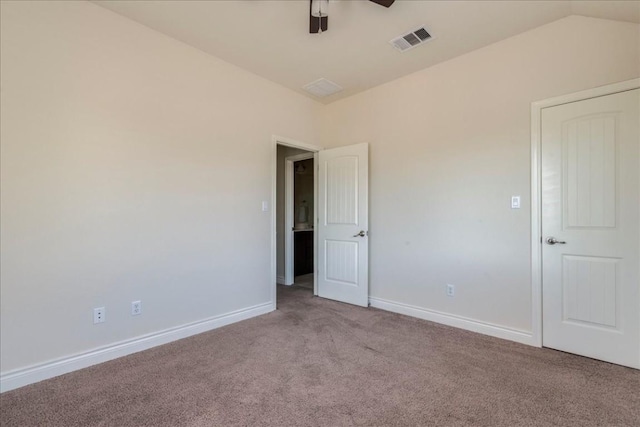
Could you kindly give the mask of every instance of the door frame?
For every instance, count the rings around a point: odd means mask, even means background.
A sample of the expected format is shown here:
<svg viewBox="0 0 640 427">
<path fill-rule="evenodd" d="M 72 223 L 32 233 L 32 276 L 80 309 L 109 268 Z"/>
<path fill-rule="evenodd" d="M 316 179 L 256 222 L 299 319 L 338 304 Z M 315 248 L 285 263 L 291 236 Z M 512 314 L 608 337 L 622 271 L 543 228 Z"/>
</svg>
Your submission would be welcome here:
<svg viewBox="0 0 640 427">
<path fill-rule="evenodd" d="M 275 311 L 277 303 L 276 295 L 277 289 L 277 238 L 276 234 L 277 208 L 277 146 L 281 145 L 311 151 L 315 154 L 324 148 L 320 146 L 299 141 L 290 138 L 276 135 L 272 135 L 271 142 L 271 217 L 270 225 L 271 227 L 271 272 L 270 276 L 271 284 L 271 299 L 272 309 Z M 314 169 L 314 197 L 317 197 L 317 172 L 315 166 Z M 316 265 L 317 250 L 316 233 L 314 233 L 314 266 Z M 314 267 L 314 295 L 317 295 L 317 271 Z M 317 204 L 317 199 L 314 202 L 314 218 L 318 218 L 315 211 Z"/>
<path fill-rule="evenodd" d="M 293 230 L 294 226 L 294 192 L 295 176 L 294 163 L 297 161 L 313 159 L 316 153 L 310 152 L 287 157 L 285 159 L 285 220 L 284 237 L 285 241 L 284 250 L 285 265 L 284 270 L 284 285 L 289 286 L 293 284 L 295 278 L 294 273 L 294 234 Z M 316 194 L 316 184 L 314 178 L 314 220 L 316 212 L 315 202 Z M 315 263 L 315 243 L 314 245 L 314 265 Z M 314 295 L 315 293 L 315 284 L 314 286 Z"/>
<path fill-rule="evenodd" d="M 543 328 L 542 307 L 542 242 L 541 179 L 542 164 L 541 159 L 541 137 L 542 113 L 543 109 L 565 104 L 618 93 L 640 88 L 640 78 L 634 79 L 547 99 L 531 103 L 531 255 L 532 337 L 534 346 L 542 347 Z"/>
</svg>

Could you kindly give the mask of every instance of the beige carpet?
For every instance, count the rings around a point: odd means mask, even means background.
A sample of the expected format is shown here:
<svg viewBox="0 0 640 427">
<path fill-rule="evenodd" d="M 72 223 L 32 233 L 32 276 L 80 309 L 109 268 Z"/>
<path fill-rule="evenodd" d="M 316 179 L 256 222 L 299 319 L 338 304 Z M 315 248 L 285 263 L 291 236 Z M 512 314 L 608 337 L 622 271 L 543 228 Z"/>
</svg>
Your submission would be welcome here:
<svg viewBox="0 0 640 427">
<path fill-rule="evenodd" d="M 365 309 L 312 297 L 308 289 L 279 287 L 279 310 L 273 313 L 0 395 L 2 426 L 263 426 L 341 426 L 346 425 L 409 426 L 425 425 L 452 426 L 640 426 L 640 371 L 600 362 L 547 349 L 538 349 L 373 309 Z"/>
<path fill-rule="evenodd" d="M 312 290 L 314 285 L 314 273 L 294 277 L 294 285 Z"/>
</svg>

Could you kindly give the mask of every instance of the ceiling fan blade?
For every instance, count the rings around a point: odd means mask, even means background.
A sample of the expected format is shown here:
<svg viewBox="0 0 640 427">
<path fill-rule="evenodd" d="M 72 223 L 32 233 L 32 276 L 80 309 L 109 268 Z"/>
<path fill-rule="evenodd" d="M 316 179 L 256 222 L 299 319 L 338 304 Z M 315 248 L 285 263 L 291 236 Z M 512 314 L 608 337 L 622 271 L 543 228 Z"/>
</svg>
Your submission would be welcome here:
<svg viewBox="0 0 640 427">
<path fill-rule="evenodd" d="M 370 1 L 382 6 L 388 8 L 393 4 L 395 0 L 370 0 Z"/>
</svg>

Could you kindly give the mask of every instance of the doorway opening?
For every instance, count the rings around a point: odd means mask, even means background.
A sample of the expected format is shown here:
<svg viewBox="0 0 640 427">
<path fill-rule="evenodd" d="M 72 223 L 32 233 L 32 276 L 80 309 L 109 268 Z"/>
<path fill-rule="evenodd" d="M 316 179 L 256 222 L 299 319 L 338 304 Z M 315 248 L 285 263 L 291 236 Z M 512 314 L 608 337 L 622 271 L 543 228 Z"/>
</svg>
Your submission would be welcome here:
<svg viewBox="0 0 640 427">
<path fill-rule="evenodd" d="M 313 295 L 364 307 L 368 306 L 368 144 L 363 143 L 327 149 L 274 136 L 272 140 L 272 238 L 271 267 L 272 299 L 273 309 L 277 308 L 277 286 L 293 286 L 298 274 L 298 283 L 310 280 L 309 274 L 313 274 Z M 299 191 L 303 195 L 296 200 L 294 180 L 297 175 L 304 175 L 308 168 L 302 161 L 313 159 L 313 205 L 309 192 Z M 308 267 L 303 261 L 296 272 L 296 240 L 298 240 L 298 252 L 313 253 L 312 273 L 304 272 Z M 289 187 L 290 208 L 287 216 L 285 180 L 287 163 L 291 179 Z M 285 268 L 285 248 L 287 241 L 290 255 L 289 269 Z"/>
<path fill-rule="evenodd" d="M 315 190 L 314 153 L 310 151 L 278 144 L 277 149 L 277 208 L 276 212 L 277 220 L 276 232 L 278 238 L 277 265 L 278 269 L 277 282 L 282 285 L 303 287 L 312 290 L 314 282 L 313 278 L 315 258 L 314 243 L 315 213 Z"/>
<path fill-rule="evenodd" d="M 276 285 L 292 286 L 305 289 L 317 296 L 315 280 L 316 248 L 315 222 L 316 214 L 316 201 L 315 154 L 321 148 L 280 137 L 273 137 L 273 190 L 273 261 L 273 304 L 276 305 Z"/>
</svg>

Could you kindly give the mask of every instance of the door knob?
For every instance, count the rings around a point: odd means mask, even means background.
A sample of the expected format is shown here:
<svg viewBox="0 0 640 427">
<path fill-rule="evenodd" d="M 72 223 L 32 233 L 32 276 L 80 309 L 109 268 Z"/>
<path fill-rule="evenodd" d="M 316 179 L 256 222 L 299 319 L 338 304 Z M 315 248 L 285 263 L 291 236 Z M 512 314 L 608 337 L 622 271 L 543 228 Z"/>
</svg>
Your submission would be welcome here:
<svg viewBox="0 0 640 427">
<path fill-rule="evenodd" d="M 357 234 L 352 237 L 365 237 L 367 233 L 363 230 L 362 230 Z"/>
<path fill-rule="evenodd" d="M 566 242 L 564 241 L 560 241 L 553 237 L 548 237 L 546 241 L 548 245 L 562 244 L 566 244 Z"/>
</svg>

